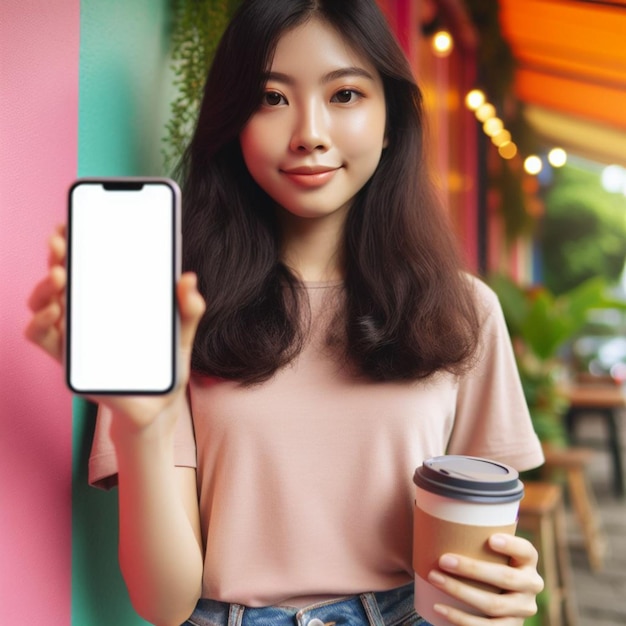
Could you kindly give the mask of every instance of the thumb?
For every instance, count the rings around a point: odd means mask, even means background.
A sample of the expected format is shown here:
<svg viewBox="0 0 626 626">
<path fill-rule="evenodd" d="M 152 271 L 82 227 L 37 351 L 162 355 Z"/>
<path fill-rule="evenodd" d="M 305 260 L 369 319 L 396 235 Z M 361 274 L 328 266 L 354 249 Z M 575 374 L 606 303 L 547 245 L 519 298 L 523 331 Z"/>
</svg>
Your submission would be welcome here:
<svg viewBox="0 0 626 626">
<path fill-rule="evenodd" d="M 200 320 L 206 308 L 204 300 L 197 289 L 197 276 L 191 272 L 187 272 L 181 276 L 177 286 L 177 294 L 178 298 L 181 322 L 180 339 L 181 361 L 181 366 L 184 373 L 189 366 L 196 331 Z"/>
</svg>

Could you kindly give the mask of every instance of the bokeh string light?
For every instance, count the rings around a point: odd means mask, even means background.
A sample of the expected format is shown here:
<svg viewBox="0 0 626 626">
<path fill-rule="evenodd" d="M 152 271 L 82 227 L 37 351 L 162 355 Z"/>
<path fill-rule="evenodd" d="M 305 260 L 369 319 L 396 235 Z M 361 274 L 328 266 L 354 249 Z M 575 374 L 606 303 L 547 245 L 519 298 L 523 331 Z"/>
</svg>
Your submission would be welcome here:
<svg viewBox="0 0 626 626">
<path fill-rule="evenodd" d="M 539 174 L 542 171 L 543 167 L 542 161 L 540 157 L 536 155 L 529 155 L 524 161 L 524 169 L 528 174 L 535 175 Z"/>
<path fill-rule="evenodd" d="M 613 164 L 614 165 L 609 165 L 604 168 L 601 175 L 601 183 L 604 189 L 610 193 L 623 193 L 626 197 L 626 169 L 619 165 Z"/>
<path fill-rule="evenodd" d="M 450 55 L 454 46 L 453 38 L 449 32 L 445 30 L 440 30 L 432 37 L 432 45 L 435 55 L 441 57 L 446 57 Z"/>
<path fill-rule="evenodd" d="M 476 118 L 482 125 L 483 132 L 488 136 L 500 155 L 504 159 L 513 159 L 519 152 L 518 147 L 513 140 L 511 133 L 505 126 L 503 121 L 497 114 L 496 106 L 489 102 L 484 92 L 479 89 L 473 89 L 466 94 L 465 101 L 466 107 L 473 112 Z M 538 155 L 527 155 L 524 161 L 524 170 L 531 175 L 539 175 L 544 167 L 543 159 Z M 562 167 L 567 161 L 567 153 L 561 147 L 554 147 L 548 154 L 548 163 L 555 168 Z"/>
<path fill-rule="evenodd" d="M 567 153 L 561 148 L 552 148 L 548 154 L 548 162 L 554 167 L 561 167 L 565 165 L 567 161 Z"/>
</svg>

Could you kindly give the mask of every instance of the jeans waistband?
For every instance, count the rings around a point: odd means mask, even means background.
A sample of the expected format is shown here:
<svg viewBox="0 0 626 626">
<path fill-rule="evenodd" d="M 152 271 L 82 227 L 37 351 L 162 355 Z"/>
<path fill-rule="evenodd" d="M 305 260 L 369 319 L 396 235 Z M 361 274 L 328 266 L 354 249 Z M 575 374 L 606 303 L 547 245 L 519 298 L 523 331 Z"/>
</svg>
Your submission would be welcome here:
<svg viewBox="0 0 626 626">
<path fill-rule="evenodd" d="M 380 592 L 370 592 L 318 603 L 300 609 L 278 606 L 261 607 L 257 608 L 205 599 L 200 600 L 193 614 L 183 626 L 359 626 L 429 626 L 429 624 L 415 613 L 413 598 L 413 582 L 402 587 Z"/>
</svg>

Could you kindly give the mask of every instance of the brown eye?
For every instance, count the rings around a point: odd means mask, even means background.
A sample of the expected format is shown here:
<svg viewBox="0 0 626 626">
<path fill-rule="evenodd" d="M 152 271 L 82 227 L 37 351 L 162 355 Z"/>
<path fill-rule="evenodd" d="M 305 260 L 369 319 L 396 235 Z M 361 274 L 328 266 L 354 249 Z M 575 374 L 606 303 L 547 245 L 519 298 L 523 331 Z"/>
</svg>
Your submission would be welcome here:
<svg viewBox="0 0 626 626">
<path fill-rule="evenodd" d="M 351 102 L 353 98 L 356 94 L 353 90 L 346 89 L 338 92 L 333 96 L 333 101 L 341 103 L 347 103 Z"/>
<path fill-rule="evenodd" d="M 263 104 L 270 106 L 276 106 L 287 102 L 285 99 L 280 93 L 272 91 L 264 93 L 263 100 Z"/>
</svg>

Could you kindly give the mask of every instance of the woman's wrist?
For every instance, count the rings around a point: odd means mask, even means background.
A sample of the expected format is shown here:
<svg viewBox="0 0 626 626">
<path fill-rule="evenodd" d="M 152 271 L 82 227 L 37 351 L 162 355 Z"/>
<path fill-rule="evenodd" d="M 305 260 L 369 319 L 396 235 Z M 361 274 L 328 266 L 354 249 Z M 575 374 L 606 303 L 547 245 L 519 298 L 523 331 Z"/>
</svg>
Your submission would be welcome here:
<svg viewBox="0 0 626 626">
<path fill-rule="evenodd" d="M 134 411 L 132 416 L 119 410 L 114 410 L 110 430 L 111 439 L 118 454 L 126 450 L 131 451 L 136 448 L 145 445 L 152 447 L 158 446 L 160 442 L 173 445 L 176 420 L 180 412 L 177 408 L 176 403 L 164 407 L 156 414 L 145 408 L 140 415 L 140 411 Z"/>
</svg>

